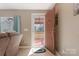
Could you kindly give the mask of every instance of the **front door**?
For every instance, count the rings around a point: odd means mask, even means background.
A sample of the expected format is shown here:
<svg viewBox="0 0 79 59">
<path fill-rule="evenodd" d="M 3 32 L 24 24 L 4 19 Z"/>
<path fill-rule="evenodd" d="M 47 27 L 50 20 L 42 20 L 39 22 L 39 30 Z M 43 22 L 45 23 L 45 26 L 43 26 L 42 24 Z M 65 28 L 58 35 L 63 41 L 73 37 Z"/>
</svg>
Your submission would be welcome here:
<svg viewBox="0 0 79 59">
<path fill-rule="evenodd" d="M 41 14 L 33 14 L 32 17 L 32 47 L 37 48 L 41 48 L 45 46 L 45 16 Z"/>
</svg>

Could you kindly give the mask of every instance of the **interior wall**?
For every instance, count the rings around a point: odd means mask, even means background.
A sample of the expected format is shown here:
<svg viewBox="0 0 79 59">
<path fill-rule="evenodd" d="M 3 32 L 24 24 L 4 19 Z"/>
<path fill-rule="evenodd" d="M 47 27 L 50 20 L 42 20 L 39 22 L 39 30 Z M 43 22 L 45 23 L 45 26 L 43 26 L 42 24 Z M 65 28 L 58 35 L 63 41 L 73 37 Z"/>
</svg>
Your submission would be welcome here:
<svg viewBox="0 0 79 59">
<path fill-rule="evenodd" d="M 37 11 L 29 10 L 0 10 L 0 16 L 21 16 L 21 33 L 23 34 L 23 38 L 21 42 L 21 45 L 26 46 L 30 46 L 31 44 L 31 14 L 34 12 L 41 13 L 45 13 L 47 11 L 40 11 L 42 10 Z M 25 29 L 25 30 L 24 31 L 24 29 Z"/>
<path fill-rule="evenodd" d="M 58 50 L 61 55 L 79 55 L 79 45 L 78 47 L 79 43 L 79 15 L 74 16 L 73 9 L 73 4 L 69 3 L 64 3 L 66 4 L 60 4 L 58 5 L 59 9 L 59 20 L 58 18 L 59 23 L 58 30 L 58 43 L 57 41 L 58 45 Z"/>
</svg>

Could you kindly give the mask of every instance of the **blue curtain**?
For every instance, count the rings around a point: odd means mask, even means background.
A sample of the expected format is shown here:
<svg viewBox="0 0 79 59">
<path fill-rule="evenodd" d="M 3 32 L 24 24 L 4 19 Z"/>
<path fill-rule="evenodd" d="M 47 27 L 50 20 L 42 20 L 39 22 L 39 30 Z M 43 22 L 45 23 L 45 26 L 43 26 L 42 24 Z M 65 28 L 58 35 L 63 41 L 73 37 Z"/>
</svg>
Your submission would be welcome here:
<svg viewBox="0 0 79 59">
<path fill-rule="evenodd" d="M 20 33 L 20 16 L 15 16 L 14 19 L 14 30 L 19 33 Z"/>
<path fill-rule="evenodd" d="M 6 28 L 9 28 L 9 26 L 6 21 L 3 22 L 2 20 L 7 20 L 7 17 L 0 17 L 0 32 L 11 32 L 11 28 L 10 30 Z M 14 17 L 13 24 L 13 28 L 12 33 L 14 31 L 18 33 L 20 33 L 20 16 L 14 16 L 13 19 Z M 12 24 L 11 22 L 10 24 Z"/>
<path fill-rule="evenodd" d="M 1 16 L 0 18 L 0 33 L 1 31 Z"/>
</svg>

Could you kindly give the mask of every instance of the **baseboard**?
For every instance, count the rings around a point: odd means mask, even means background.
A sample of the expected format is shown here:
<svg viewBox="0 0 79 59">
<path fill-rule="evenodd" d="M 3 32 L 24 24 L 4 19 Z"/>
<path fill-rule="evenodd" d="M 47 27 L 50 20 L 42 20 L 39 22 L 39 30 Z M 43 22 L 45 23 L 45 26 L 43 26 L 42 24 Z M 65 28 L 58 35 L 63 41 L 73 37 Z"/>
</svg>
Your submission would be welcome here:
<svg viewBox="0 0 79 59">
<path fill-rule="evenodd" d="M 56 52 L 56 56 L 62 56 L 58 51 L 54 51 Z"/>
<path fill-rule="evenodd" d="M 19 46 L 19 48 L 31 48 L 31 46 Z"/>
</svg>

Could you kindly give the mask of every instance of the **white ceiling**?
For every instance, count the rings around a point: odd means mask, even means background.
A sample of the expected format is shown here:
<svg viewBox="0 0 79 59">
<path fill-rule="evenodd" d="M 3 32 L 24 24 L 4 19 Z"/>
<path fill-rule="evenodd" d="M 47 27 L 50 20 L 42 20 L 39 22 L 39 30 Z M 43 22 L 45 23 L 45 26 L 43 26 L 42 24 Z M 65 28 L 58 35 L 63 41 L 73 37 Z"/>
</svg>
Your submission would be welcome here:
<svg viewBox="0 0 79 59">
<path fill-rule="evenodd" d="M 0 2 L 0 9 L 24 9 L 37 10 L 47 10 L 54 6 L 56 4 L 52 3 L 3 3 L 1 4 Z"/>
</svg>

